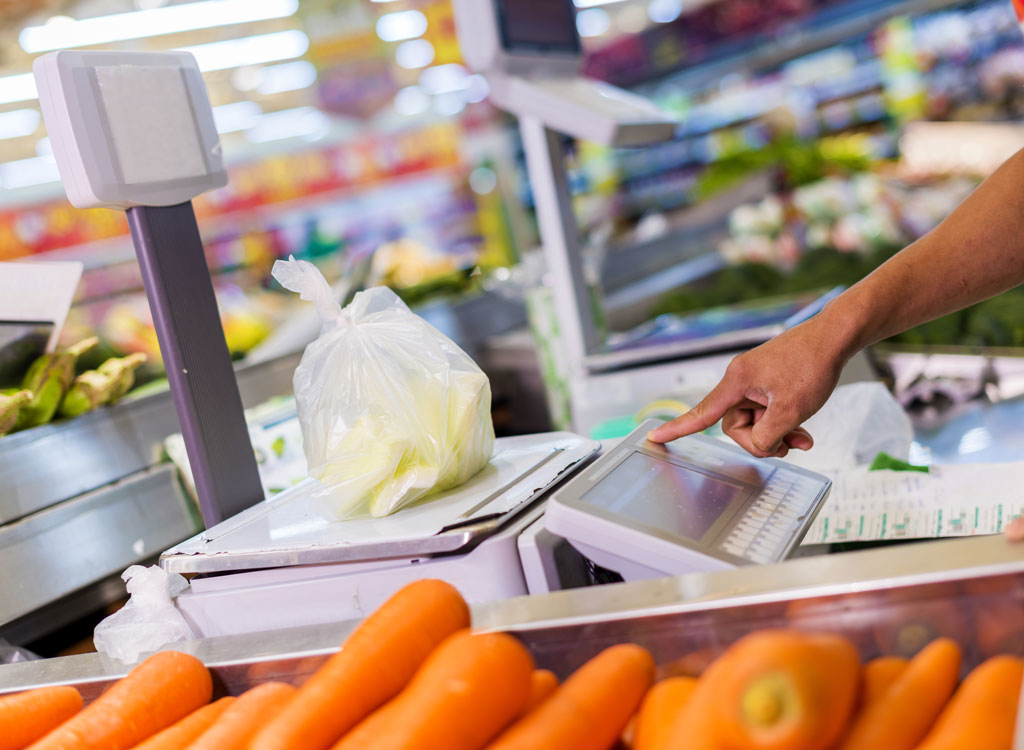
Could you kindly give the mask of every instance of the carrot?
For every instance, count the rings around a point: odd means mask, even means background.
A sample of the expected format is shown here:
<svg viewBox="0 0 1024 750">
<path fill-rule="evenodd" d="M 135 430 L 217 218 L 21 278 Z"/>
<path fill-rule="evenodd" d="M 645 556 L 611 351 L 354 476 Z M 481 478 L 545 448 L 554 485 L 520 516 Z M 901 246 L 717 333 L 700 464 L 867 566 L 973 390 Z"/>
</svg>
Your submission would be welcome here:
<svg viewBox="0 0 1024 750">
<path fill-rule="evenodd" d="M 122 750 L 129 748 L 174 723 L 209 701 L 212 693 L 212 680 L 209 672 L 199 659 L 181 652 L 165 651 L 147 658 L 90 705 L 31 746 L 29 750 Z"/>
<path fill-rule="evenodd" d="M 1024 677 L 1024 660 L 1004 655 L 991 658 L 977 667 L 968 675 L 917 750 L 1011 750 L 1022 681 Z"/>
<path fill-rule="evenodd" d="M 555 674 L 549 670 L 543 669 L 535 669 L 531 676 L 530 693 L 527 703 L 521 714 L 524 715 L 537 707 L 544 701 L 555 691 L 558 686 L 558 680 Z"/>
<path fill-rule="evenodd" d="M 901 657 L 889 656 L 882 656 L 874 659 L 866 663 L 862 670 L 861 680 L 860 711 L 871 705 L 884 696 L 887 691 L 905 671 L 909 664 L 908 660 Z"/>
<path fill-rule="evenodd" d="M 186 747 L 208 729 L 236 699 L 230 695 L 198 709 L 169 727 L 150 737 L 132 748 L 132 750 L 181 750 Z"/>
<path fill-rule="evenodd" d="M 634 730 L 632 747 L 636 750 L 660 750 L 668 747 L 668 734 L 673 723 L 682 711 L 695 690 L 697 685 L 697 679 L 690 677 L 672 677 L 656 683 L 646 694 L 639 709 Z"/>
<path fill-rule="evenodd" d="M 853 710 L 860 676 L 859 656 L 852 643 L 839 635 L 788 630 L 762 630 L 741 638 L 724 657 L 725 663 L 707 687 L 712 705 L 710 716 L 714 733 L 725 746 L 757 750 L 823 750 L 839 737 Z"/>
<path fill-rule="evenodd" d="M 869 706 L 854 719 L 845 738 L 839 745 L 839 750 L 908 750 L 916 745 L 926 734 L 954 691 L 959 674 L 961 659 L 961 650 L 954 640 L 942 638 L 932 642 L 913 657 L 903 674 L 887 690 L 882 699 Z"/>
<path fill-rule="evenodd" d="M 421 580 L 408 585 L 395 594 L 352 633 L 340 651 L 334 655 L 302 685 L 296 698 L 258 733 L 251 743 L 251 750 L 324 750 L 373 711 L 398 694 L 432 651 L 449 635 L 469 626 L 469 609 L 453 586 L 438 580 Z"/>
<path fill-rule="evenodd" d="M 0 697 L 0 750 L 20 750 L 43 736 L 81 710 L 83 700 L 78 690 L 70 686 L 52 686 Z"/>
<path fill-rule="evenodd" d="M 652 657 L 645 649 L 633 644 L 621 644 L 606 649 L 582 666 L 536 709 L 509 728 L 489 746 L 487 750 L 603 750 L 612 747 L 653 681 L 654 665 Z"/>
<path fill-rule="evenodd" d="M 297 692 L 297 688 L 281 682 L 266 682 L 247 691 L 237 698 L 214 723 L 188 746 L 188 750 L 246 750 L 250 739 L 263 724 L 281 711 Z"/>
<path fill-rule="evenodd" d="M 333 750 L 478 750 L 520 714 L 530 697 L 533 660 L 526 648 L 516 638 L 504 633 L 473 634 L 467 630 L 451 635 L 430 656 L 406 688 L 392 701 L 372 714 L 333 746 Z"/>
</svg>

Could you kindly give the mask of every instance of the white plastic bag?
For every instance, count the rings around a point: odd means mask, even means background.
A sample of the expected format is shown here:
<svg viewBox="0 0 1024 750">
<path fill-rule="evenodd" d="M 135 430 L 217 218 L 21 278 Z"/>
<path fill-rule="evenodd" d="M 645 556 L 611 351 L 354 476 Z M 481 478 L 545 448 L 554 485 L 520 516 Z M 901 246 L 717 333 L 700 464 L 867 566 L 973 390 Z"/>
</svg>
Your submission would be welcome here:
<svg viewBox="0 0 1024 750">
<path fill-rule="evenodd" d="M 121 574 L 131 599 L 122 608 L 99 623 L 94 632 L 94 644 L 99 652 L 126 663 L 135 663 L 142 653 L 154 651 L 167 644 L 192 639 L 195 635 L 172 601 L 172 597 L 181 593 L 190 586 L 181 575 L 167 573 L 158 566 L 147 567 L 133 564 Z"/>
<path fill-rule="evenodd" d="M 821 410 L 807 421 L 804 425 L 814 438 L 814 447 L 809 451 L 790 451 L 785 460 L 813 470 L 829 472 L 870 463 L 880 451 L 906 461 L 913 438 L 913 426 L 905 411 L 881 382 L 857 382 L 838 387 Z"/>
<path fill-rule="evenodd" d="M 294 389 L 310 475 L 322 484 L 313 493 L 322 512 L 333 518 L 388 515 L 434 492 L 460 485 L 486 466 L 493 449 L 494 435 L 490 412 L 491 393 L 487 377 L 456 344 L 411 311 L 391 290 L 380 286 L 359 293 L 343 311 L 337 305 L 323 276 L 311 263 L 293 260 L 275 262 L 272 275 L 286 288 L 315 303 L 322 323 L 319 337 L 307 347 L 294 376 Z"/>
</svg>

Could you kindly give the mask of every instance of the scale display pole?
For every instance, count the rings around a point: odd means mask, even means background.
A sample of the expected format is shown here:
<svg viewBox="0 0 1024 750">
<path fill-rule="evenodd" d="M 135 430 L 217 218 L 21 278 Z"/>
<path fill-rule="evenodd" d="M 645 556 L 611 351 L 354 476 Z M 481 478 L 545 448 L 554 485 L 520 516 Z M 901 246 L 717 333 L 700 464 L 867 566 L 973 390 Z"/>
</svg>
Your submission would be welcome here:
<svg viewBox="0 0 1024 750">
<path fill-rule="evenodd" d="M 75 207 L 125 209 L 205 523 L 211 526 L 261 501 L 264 495 L 236 381 L 191 200 L 202 193 L 228 184 L 220 143 L 202 76 L 194 56 L 183 52 L 121 52 L 61 50 L 37 58 L 33 65 L 42 112 L 68 199 Z"/>
<path fill-rule="evenodd" d="M 599 342 L 590 295 L 584 272 L 578 224 L 573 209 L 565 167 L 565 151 L 559 134 L 546 127 L 538 117 L 520 114 L 519 119 L 524 151 L 537 216 L 542 246 L 549 274 L 556 317 L 572 375 L 584 373 L 585 357 Z"/>
<path fill-rule="evenodd" d="M 221 324 L 211 279 L 191 201 L 172 206 L 128 208 L 127 217 L 183 437 L 204 522 L 209 527 L 245 509 L 264 496 L 232 364 Z"/>
</svg>

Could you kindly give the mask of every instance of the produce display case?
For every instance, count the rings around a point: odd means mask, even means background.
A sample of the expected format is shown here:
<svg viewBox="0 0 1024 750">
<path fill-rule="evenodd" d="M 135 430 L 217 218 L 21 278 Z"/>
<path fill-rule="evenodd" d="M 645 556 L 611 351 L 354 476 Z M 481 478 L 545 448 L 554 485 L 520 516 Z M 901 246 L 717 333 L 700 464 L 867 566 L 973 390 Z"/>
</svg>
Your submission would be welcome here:
<svg viewBox="0 0 1024 750">
<path fill-rule="evenodd" d="M 758 577 L 743 569 L 586 588 L 540 596 L 518 598 L 473 608 L 473 622 L 478 629 L 511 631 L 529 647 L 538 664 L 564 677 L 603 647 L 630 640 L 651 649 L 662 675 L 696 673 L 733 641 L 756 629 L 784 627 L 841 633 L 851 638 L 865 659 L 881 654 L 912 653 L 934 637 L 952 636 L 963 646 L 965 671 L 993 653 L 1024 654 L 1024 550 L 996 536 L 904 545 L 822 557 L 803 558 L 758 568 Z M 218 694 L 237 694 L 269 679 L 301 684 L 334 650 L 356 623 L 339 623 L 177 643 L 172 647 L 194 654 L 211 668 Z M 97 653 L 0 666 L 0 692 L 53 684 L 74 684 L 90 701 L 114 680 L 126 674 L 130 668 Z"/>
</svg>

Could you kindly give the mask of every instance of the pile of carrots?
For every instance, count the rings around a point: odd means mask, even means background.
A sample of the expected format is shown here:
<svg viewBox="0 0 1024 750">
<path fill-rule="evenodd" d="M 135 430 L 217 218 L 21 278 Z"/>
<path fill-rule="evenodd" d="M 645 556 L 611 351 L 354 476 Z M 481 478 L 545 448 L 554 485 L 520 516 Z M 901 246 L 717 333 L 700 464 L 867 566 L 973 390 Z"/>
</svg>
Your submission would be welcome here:
<svg viewBox="0 0 1024 750">
<path fill-rule="evenodd" d="M 424 580 L 406 586 L 359 626 L 346 641 L 300 688 L 274 681 L 214 702 L 211 674 L 197 658 L 171 650 L 150 657 L 83 710 L 81 695 L 72 687 L 51 687 L 0 697 L 0 750 L 407 750 L 790 750 L 1010 750 L 1024 663 L 1012 656 L 996 656 L 978 666 L 958 686 L 962 654 L 954 640 L 937 638 L 911 658 L 884 657 L 861 664 L 856 647 L 841 635 L 762 629 L 739 640 L 697 677 L 672 676 L 655 683 L 654 658 L 640 646 L 622 643 L 600 652 L 559 685 L 554 673 L 537 668 L 528 650 L 511 634 L 470 631 L 469 609 L 456 590 L 441 581 Z"/>
</svg>

